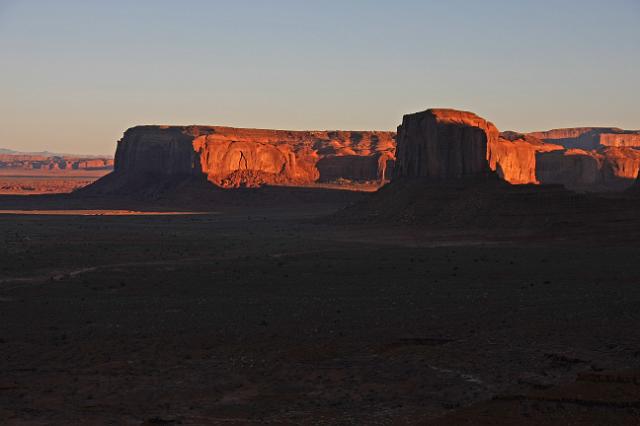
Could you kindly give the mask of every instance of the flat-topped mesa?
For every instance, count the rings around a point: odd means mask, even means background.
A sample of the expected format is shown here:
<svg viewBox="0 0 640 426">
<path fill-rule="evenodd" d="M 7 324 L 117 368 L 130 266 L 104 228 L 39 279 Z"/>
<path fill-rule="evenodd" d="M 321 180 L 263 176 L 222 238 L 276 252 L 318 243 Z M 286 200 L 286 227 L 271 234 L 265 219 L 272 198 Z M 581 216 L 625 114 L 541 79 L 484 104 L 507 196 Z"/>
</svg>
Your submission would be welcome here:
<svg viewBox="0 0 640 426">
<path fill-rule="evenodd" d="M 444 181 L 465 178 L 479 179 L 495 175 L 512 184 L 561 184 L 570 189 L 585 191 L 622 190 L 633 184 L 640 168 L 640 150 L 632 146 L 639 133 L 612 128 L 589 128 L 563 129 L 525 134 L 510 132 L 500 133 L 492 123 L 470 112 L 447 109 L 433 109 L 405 116 L 399 129 L 396 161 L 396 135 L 391 132 L 359 131 L 298 131 L 251 129 L 211 126 L 140 126 L 129 129 L 118 143 L 114 173 L 91 187 L 94 192 L 117 193 L 165 187 L 163 181 L 201 176 L 221 188 L 256 187 L 264 184 L 294 186 L 305 186 L 317 183 L 330 183 L 348 187 L 364 183 L 363 189 L 374 189 L 392 177 L 423 178 L 435 181 Z M 592 150 L 565 147 L 579 142 L 599 146 Z"/>
<path fill-rule="evenodd" d="M 616 147 L 640 147 L 640 131 L 634 130 L 624 130 L 613 127 L 582 127 L 580 128 L 568 128 L 529 133 L 528 135 L 538 138 L 548 143 L 552 143 L 561 145 L 568 149 L 573 149 L 594 150 L 600 148 L 609 146 Z"/>
<path fill-rule="evenodd" d="M 623 131 L 618 133 L 608 133 L 600 135 L 600 146 L 617 147 L 629 147 L 640 148 L 640 131 Z"/>
<path fill-rule="evenodd" d="M 470 112 L 447 109 L 431 109 L 426 111 L 405 116 L 402 124 L 398 129 L 398 143 L 396 169 L 396 177 L 417 177 L 440 181 L 470 177 L 488 176 L 495 173 L 502 179 L 513 184 L 534 184 L 539 183 L 536 176 L 536 153 L 563 149 L 559 146 L 545 143 L 534 137 L 513 132 L 507 132 L 501 135 L 496 127 L 490 122 Z"/>
<path fill-rule="evenodd" d="M 628 188 L 633 185 L 640 170 L 640 150 L 626 147 L 607 147 L 597 150 L 570 149 L 552 152 L 540 153 L 537 158 L 537 175 L 541 183 L 550 184 L 563 184 L 567 189 L 582 191 L 620 191 Z"/>
<path fill-rule="evenodd" d="M 165 178 L 170 177 L 206 176 L 212 183 L 222 187 L 257 186 L 264 184 L 297 185 L 344 180 L 360 182 L 386 181 L 395 160 L 395 133 L 370 131 L 299 131 L 247 129 L 213 126 L 139 126 L 126 131 L 123 138 L 119 141 L 115 161 L 115 173 L 122 176 L 127 175 L 134 179 L 142 175 L 153 175 Z"/>
</svg>

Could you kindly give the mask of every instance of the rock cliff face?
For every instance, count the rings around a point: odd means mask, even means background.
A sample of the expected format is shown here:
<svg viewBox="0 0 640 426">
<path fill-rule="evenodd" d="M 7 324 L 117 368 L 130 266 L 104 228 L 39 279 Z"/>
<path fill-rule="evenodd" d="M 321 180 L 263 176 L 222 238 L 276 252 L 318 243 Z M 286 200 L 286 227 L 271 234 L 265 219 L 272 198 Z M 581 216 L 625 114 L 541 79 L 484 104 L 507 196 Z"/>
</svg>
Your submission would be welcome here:
<svg viewBox="0 0 640 426">
<path fill-rule="evenodd" d="M 537 160 L 538 164 L 537 175 L 541 183 L 550 184 L 561 184 L 571 190 L 592 191 L 623 190 L 633 185 L 640 169 L 640 151 L 630 148 L 607 147 L 603 149 L 588 151 L 577 149 L 571 149 L 538 154 Z"/>
<path fill-rule="evenodd" d="M 183 176 L 196 175 L 198 171 L 199 158 L 192 145 L 193 136 L 189 134 L 188 128 L 165 126 L 139 126 L 127 130 L 118 144 L 115 156 L 115 167 L 114 172 L 121 175 L 138 175 L 145 174 L 163 176 Z"/>
<path fill-rule="evenodd" d="M 250 129 L 208 126 L 140 126 L 127 130 L 118 144 L 115 160 L 115 174 L 121 176 L 157 176 L 165 178 L 171 177 L 206 176 L 209 181 L 221 187 L 259 186 L 263 184 L 288 185 L 303 185 L 344 180 L 365 182 L 386 180 L 395 160 L 395 134 L 391 132 L 317 131 L 293 131 Z"/>
<path fill-rule="evenodd" d="M 529 135 L 547 142 L 561 145 L 568 149 L 574 149 L 593 150 L 607 146 L 622 147 L 640 147 L 640 131 L 623 130 L 618 128 L 568 128 L 564 129 L 556 129 L 548 131 L 528 133 Z"/>
<path fill-rule="evenodd" d="M 640 148 L 640 132 L 623 131 L 618 133 L 609 133 L 600 135 L 600 145 L 604 146 L 617 147 L 635 147 Z"/>
<path fill-rule="evenodd" d="M 493 124 L 472 113 L 447 109 L 431 109 L 426 111 L 404 116 L 402 124 L 398 129 L 398 141 L 395 177 L 422 178 L 441 181 L 473 176 L 488 176 L 491 171 L 489 162 L 488 147 L 498 141 L 499 131 Z"/>
<path fill-rule="evenodd" d="M 620 183 L 625 187 L 632 184 L 640 172 L 640 151 L 635 149 L 629 148 L 610 147 L 599 151 L 604 158 L 603 169 L 603 182 L 608 186 Z"/>
<path fill-rule="evenodd" d="M 536 153 L 558 150 L 563 148 L 557 145 L 547 144 L 534 137 L 513 132 L 507 132 L 500 134 L 494 125 L 472 113 L 445 109 L 435 109 L 405 116 L 398 130 L 398 148 L 396 168 L 396 177 L 422 177 L 434 180 L 446 180 L 472 176 L 481 176 L 496 172 L 501 179 L 513 184 L 538 184 L 536 174 Z"/>
<path fill-rule="evenodd" d="M 470 176 L 482 176 L 494 172 L 502 179 L 512 184 L 561 184 L 572 190 L 593 191 L 624 190 L 633 184 L 640 169 L 640 151 L 633 147 L 639 142 L 640 132 L 629 131 L 613 128 L 583 128 L 563 129 L 525 134 L 513 132 L 498 133 L 494 125 L 472 113 L 452 110 L 434 109 L 405 116 L 398 130 L 398 142 L 396 172 L 396 177 L 418 177 L 438 181 L 450 180 Z"/>
<path fill-rule="evenodd" d="M 246 129 L 211 126 L 139 126 L 126 131 L 117 148 L 114 174 L 97 185 L 113 182 L 121 189 L 156 180 L 190 177 L 202 177 L 222 188 L 256 187 L 264 184 L 298 186 L 326 183 L 348 186 L 363 183 L 379 185 L 393 177 L 425 178 L 436 182 L 469 177 L 479 178 L 495 175 L 512 184 L 561 184 L 573 190 L 623 190 L 633 183 L 640 169 L 640 132 L 608 128 L 584 128 L 562 129 L 524 134 L 513 132 L 500 133 L 492 123 L 470 112 L 447 109 L 432 109 L 405 116 L 398 129 L 396 154 L 396 135 L 390 132 L 320 131 L 297 131 Z M 99 166 L 94 160 L 78 163 L 81 167 Z"/>
<path fill-rule="evenodd" d="M 539 184 L 537 173 L 537 166 L 536 155 L 541 152 L 549 152 L 563 149 L 562 146 L 545 143 L 534 137 L 513 132 L 504 132 L 496 142 L 490 145 L 488 153 L 491 169 L 496 171 L 501 178 L 512 184 Z"/>
<path fill-rule="evenodd" d="M 601 157 L 591 152 L 578 149 L 569 149 L 567 150 L 557 151 L 539 154 L 537 160 L 538 165 L 537 170 L 538 179 L 545 184 L 561 184 L 570 189 L 582 189 L 588 187 L 594 187 L 601 184 L 601 167 L 602 169 Z"/>
</svg>

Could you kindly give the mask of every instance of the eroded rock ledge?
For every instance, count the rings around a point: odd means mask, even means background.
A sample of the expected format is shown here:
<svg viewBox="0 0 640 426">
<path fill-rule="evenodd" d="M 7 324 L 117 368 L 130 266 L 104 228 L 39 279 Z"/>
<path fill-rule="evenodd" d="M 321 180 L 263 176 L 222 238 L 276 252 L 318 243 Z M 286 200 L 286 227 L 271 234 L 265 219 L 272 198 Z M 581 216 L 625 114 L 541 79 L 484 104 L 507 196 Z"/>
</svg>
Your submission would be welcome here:
<svg viewBox="0 0 640 426">
<path fill-rule="evenodd" d="M 512 184 L 560 184 L 572 190 L 587 191 L 623 190 L 633 185 L 640 169 L 640 131 L 628 131 L 615 128 L 585 128 L 561 129 L 524 134 L 515 132 L 499 132 L 495 125 L 473 113 L 449 109 L 432 109 L 404 116 L 397 133 L 372 131 L 300 131 L 249 129 L 214 126 L 140 126 L 129 129 L 118 143 L 114 173 L 92 187 L 103 193 L 117 187 L 119 192 L 126 192 L 128 188 L 148 186 L 150 182 L 191 177 L 202 177 L 221 188 L 254 187 L 265 185 L 304 186 L 327 183 L 347 187 L 365 184 L 374 189 L 393 178 L 424 178 L 434 181 L 495 176 Z"/>
<path fill-rule="evenodd" d="M 357 182 L 384 182 L 390 175 L 395 159 L 395 132 L 357 131 L 296 131 L 249 129 L 209 126 L 140 126 L 127 130 L 118 144 L 115 160 L 115 173 L 121 175 L 138 176 L 142 174 L 166 177 L 195 176 L 206 175 L 209 181 L 221 187 L 258 186 L 263 184 L 298 185 L 345 180 Z"/>
<path fill-rule="evenodd" d="M 434 181 L 442 181 L 471 177 L 480 178 L 495 174 L 511 184 L 560 184 L 569 189 L 583 191 L 593 191 L 624 190 L 633 184 L 640 170 L 640 132 L 623 130 L 615 128 L 585 128 L 563 129 L 525 134 L 514 132 L 500 132 L 492 123 L 470 112 L 447 109 L 431 109 L 427 111 L 406 115 L 398 131 L 398 139 L 396 174 L 397 178 L 424 178 Z"/>
<path fill-rule="evenodd" d="M 402 124 L 398 129 L 398 147 L 396 171 L 396 177 L 425 178 L 438 181 L 472 177 L 485 177 L 495 173 L 502 179 L 513 184 L 539 184 L 536 172 L 536 153 L 560 150 L 561 146 L 545 143 L 534 137 L 511 132 L 500 134 L 495 125 L 473 113 L 448 109 L 431 109 L 426 111 L 405 116 Z"/>
</svg>

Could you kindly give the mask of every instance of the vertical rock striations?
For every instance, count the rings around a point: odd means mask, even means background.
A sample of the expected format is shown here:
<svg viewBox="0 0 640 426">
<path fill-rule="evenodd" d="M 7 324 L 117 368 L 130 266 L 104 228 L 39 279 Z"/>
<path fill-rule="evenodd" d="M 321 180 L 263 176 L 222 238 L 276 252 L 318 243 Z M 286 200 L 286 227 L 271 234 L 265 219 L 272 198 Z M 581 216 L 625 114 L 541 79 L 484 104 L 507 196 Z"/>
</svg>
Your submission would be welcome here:
<svg viewBox="0 0 640 426">
<path fill-rule="evenodd" d="M 128 175 L 133 177 L 141 175 L 169 176 L 190 176 L 198 173 L 197 167 L 198 161 L 197 153 L 193 149 L 192 144 L 193 136 L 180 127 L 174 126 L 139 126 L 127 130 L 122 138 L 118 143 L 115 156 L 114 173 L 121 175 Z"/>
<path fill-rule="evenodd" d="M 445 109 L 434 109 L 405 116 L 402 124 L 398 129 L 398 139 L 396 170 L 396 177 L 427 178 L 435 182 L 472 176 L 478 177 L 494 172 L 502 179 L 512 184 L 560 184 L 572 190 L 589 191 L 623 190 L 632 185 L 640 169 L 640 143 L 640 132 L 623 130 L 615 128 L 585 128 L 563 129 L 525 134 L 506 132 L 500 134 L 494 125 L 472 113 Z"/>
<path fill-rule="evenodd" d="M 513 184 L 538 184 L 536 173 L 536 153 L 559 150 L 561 146 L 547 144 L 533 137 L 512 132 L 501 134 L 493 124 L 472 113 L 447 109 L 432 109 L 426 111 L 405 116 L 398 130 L 398 139 L 396 170 L 396 177 L 420 177 L 435 180 L 446 180 L 472 176 L 484 176 L 495 172 L 502 179 Z"/>
<path fill-rule="evenodd" d="M 582 191 L 621 191 L 633 185 L 640 169 L 640 151 L 632 148 L 608 147 L 589 151 L 578 149 L 570 149 L 539 154 L 537 159 L 538 165 L 537 172 L 540 183 L 551 184 L 563 184 L 567 189 Z"/>
<path fill-rule="evenodd" d="M 491 123 L 470 112 L 459 111 L 447 109 L 431 109 L 426 111 L 404 116 L 402 124 L 398 129 L 398 141 L 395 177 L 424 178 L 436 181 L 459 179 L 465 177 L 477 177 L 490 175 L 491 170 L 488 158 L 488 147 L 499 139 L 498 129 Z"/>
<path fill-rule="evenodd" d="M 265 184 L 297 186 L 325 182 L 337 182 L 345 185 L 362 182 L 384 182 L 387 178 L 395 160 L 395 133 L 390 132 L 318 131 L 299 131 L 244 129 L 214 126 L 139 126 L 127 130 L 117 146 L 114 175 L 97 183 L 94 188 L 104 187 L 107 193 L 111 185 L 118 193 L 151 182 L 200 176 L 221 187 L 230 188 L 245 186 L 254 187 Z"/>
<path fill-rule="evenodd" d="M 220 187 L 229 188 L 269 185 L 302 186 L 327 183 L 349 186 L 361 183 L 378 186 L 392 178 L 422 178 L 437 182 L 471 177 L 477 179 L 494 175 L 511 184 L 561 184 L 570 189 L 583 191 L 622 190 L 633 184 L 640 168 L 640 131 L 628 131 L 615 128 L 584 128 L 562 129 L 524 134 L 509 132 L 500 133 L 492 123 L 470 112 L 447 109 L 432 109 L 404 116 L 397 135 L 391 132 L 353 131 L 299 131 L 248 129 L 213 126 L 139 126 L 127 130 L 117 146 L 114 173 L 96 184 L 95 188 L 117 188 L 121 193 L 129 188 L 142 188 L 158 182 L 199 176 Z M 80 167 L 98 167 L 98 161 L 85 161 Z"/>
<path fill-rule="evenodd" d="M 540 184 L 537 174 L 537 154 L 541 152 L 549 152 L 563 149 L 562 146 L 545 143 L 534 137 L 513 132 L 504 132 L 496 142 L 490 145 L 488 153 L 491 169 L 496 171 L 500 178 L 512 184 Z"/>
</svg>

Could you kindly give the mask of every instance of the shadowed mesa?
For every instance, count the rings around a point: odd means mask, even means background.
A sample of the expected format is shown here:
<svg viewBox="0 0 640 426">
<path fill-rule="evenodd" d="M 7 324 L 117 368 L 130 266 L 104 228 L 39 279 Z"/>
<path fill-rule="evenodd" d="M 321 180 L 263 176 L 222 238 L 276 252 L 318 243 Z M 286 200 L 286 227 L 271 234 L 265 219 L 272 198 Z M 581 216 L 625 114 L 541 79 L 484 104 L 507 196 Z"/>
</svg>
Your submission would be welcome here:
<svg viewBox="0 0 640 426">
<path fill-rule="evenodd" d="M 395 134 L 391 132 L 319 131 L 292 131 L 249 129 L 203 126 L 141 126 L 127 130 L 120 141 L 116 152 L 114 173 L 87 189 L 87 193 L 117 193 L 126 192 L 137 186 L 154 185 L 159 182 L 203 178 L 220 188 L 257 187 L 264 185 L 301 186 L 330 184 L 334 183 L 341 187 L 355 189 L 377 188 L 389 179 L 395 158 Z"/>
<path fill-rule="evenodd" d="M 473 113 L 448 109 L 431 109 L 423 112 L 406 115 L 397 133 L 376 131 L 296 131 L 234 128 L 215 126 L 139 126 L 127 130 L 117 146 L 114 172 L 81 191 L 85 195 L 118 194 L 159 194 L 178 182 L 194 182 L 184 187 L 206 181 L 218 188 L 230 189 L 244 187 L 253 188 L 262 186 L 321 187 L 371 191 L 379 188 L 395 177 L 420 177 L 439 180 L 476 174 L 494 173 L 502 180 L 514 185 L 533 184 L 559 184 L 574 191 L 621 191 L 631 187 L 640 169 L 640 153 L 637 149 L 639 132 L 608 128 L 565 129 L 525 134 L 509 131 L 500 133 L 495 125 Z"/>
</svg>

